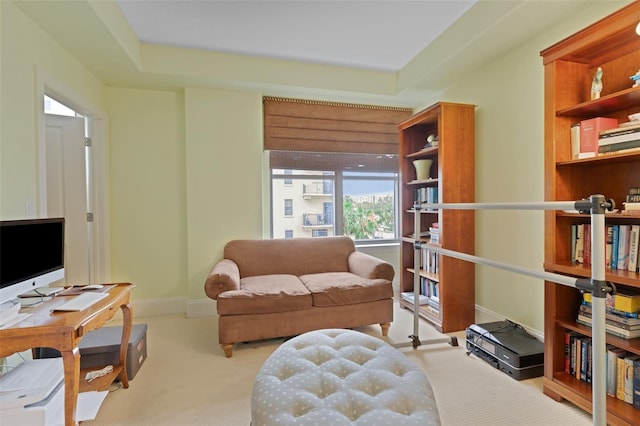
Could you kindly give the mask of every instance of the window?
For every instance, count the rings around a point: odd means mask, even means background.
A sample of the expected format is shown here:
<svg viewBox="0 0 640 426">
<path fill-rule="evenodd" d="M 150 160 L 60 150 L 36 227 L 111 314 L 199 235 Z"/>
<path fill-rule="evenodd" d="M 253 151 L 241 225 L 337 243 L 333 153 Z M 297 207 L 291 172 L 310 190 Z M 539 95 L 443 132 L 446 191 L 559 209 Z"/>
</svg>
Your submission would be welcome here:
<svg viewBox="0 0 640 426">
<path fill-rule="evenodd" d="M 398 202 L 398 155 L 386 154 L 360 154 L 271 151 L 270 155 L 272 221 L 271 226 L 272 238 L 314 237 L 336 235 L 347 235 L 360 243 L 384 240 L 398 240 L 397 216 Z M 285 215 L 293 218 L 283 218 L 275 213 L 274 207 L 285 204 Z M 294 204 L 297 214 L 293 214 Z"/>
<path fill-rule="evenodd" d="M 293 200 L 291 199 L 285 199 L 284 202 L 284 215 L 287 216 L 293 216 Z"/>
</svg>

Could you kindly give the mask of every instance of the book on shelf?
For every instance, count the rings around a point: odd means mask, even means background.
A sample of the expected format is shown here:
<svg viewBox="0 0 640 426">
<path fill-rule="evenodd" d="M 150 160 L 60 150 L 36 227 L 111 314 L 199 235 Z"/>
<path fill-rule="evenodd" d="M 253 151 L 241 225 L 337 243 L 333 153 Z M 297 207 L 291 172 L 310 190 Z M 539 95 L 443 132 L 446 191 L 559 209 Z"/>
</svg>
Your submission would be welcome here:
<svg viewBox="0 0 640 426">
<path fill-rule="evenodd" d="M 573 340 L 580 334 L 574 331 L 566 330 L 564 335 L 565 339 L 565 348 L 564 359 L 565 363 L 564 368 L 565 368 L 565 372 L 571 374 L 575 365 L 575 358 L 572 365 L 571 359 L 572 351 L 572 345 L 574 344 Z"/>
<path fill-rule="evenodd" d="M 629 254 L 630 232 L 631 226 L 627 224 L 619 225 L 618 245 L 617 264 L 617 270 L 627 270 L 628 266 L 629 258 Z"/>
<path fill-rule="evenodd" d="M 634 359 L 633 372 L 633 396 L 632 403 L 635 408 L 640 409 L 640 358 L 636 358 L 638 359 Z"/>
<path fill-rule="evenodd" d="M 623 206 L 625 211 L 640 211 L 640 202 L 631 202 L 627 201 L 629 202 L 623 202 Z"/>
<path fill-rule="evenodd" d="M 586 337 L 581 340 L 581 350 L 580 369 L 580 373 L 579 377 L 581 381 L 589 382 L 591 376 L 589 372 L 589 361 L 591 358 L 591 338 Z"/>
<path fill-rule="evenodd" d="M 624 312 L 633 313 L 637 313 L 640 309 L 640 294 L 636 291 L 624 289 L 618 289 L 614 297 L 614 309 Z"/>
<path fill-rule="evenodd" d="M 625 200 L 628 203 L 640 203 L 640 191 L 639 193 L 640 188 L 636 187 L 633 187 L 629 189 L 629 190 Z"/>
<path fill-rule="evenodd" d="M 405 300 L 413 304 L 414 304 L 415 301 L 413 292 L 401 292 L 401 297 Z M 428 298 L 427 296 L 423 294 L 419 294 L 418 297 L 418 301 L 419 305 L 427 305 L 428 303 Z"/>
<path fill-rule="evenodd" d="M 591 264 L 591 224 L 584 224 L 583 250 L 583 262 L 586 266 Z"/>
<path fill-rule="evenodd" d="M 611 396 L 616 397 L 617 389 L 617 365 L 619 357 L 624 359 L 627 352 L 623 349 L 608 345 L 606 355 L 606 393 Z"/>
<path fill-rule="evenodd" d="M 630 319 L 635 319 L 640 318 L 640 312 L 627 312 L 619 311 L 613 308 L 613 296 L 607 295 L 606 304 L 610 303 L 609 302 L 609 297 L 611 300 L 611 306 L 606 306 L 606 312 L 615 314 L 618 316 L 623 316 Z M 583 301 L 582 304 L 591 307 L 591 302 Z"/>
<path fill-rule="evenodd" d="M 582 355 L 581 351 L 582 349 L 582 341 L 588 337 L 580 335 L 574 339 L 574 346 L 573 348 L 575 356 L 575 362 L 573 374 L 579 381 L 580 378 L 580 374 Z"/>
<path fill-rule="evenodd" d="M 613 226 L 612 224 L 612 243 L 611 264 L 611 269 L 617 269 L 618 251 L 619 226 L 614 224 Z"/>
<path fill-rule="evenodd" d="M 604 130 L 600 132 L 599 137 L 604 138 L 614 136 L 619 134 L 623 134 L 636 132 L 640 132 L 640 121 L 636 122 L 631 122 L 621 123 L 616 127 Z"/>
<path fill-rule="evenodd" d="M 617 399 L 624 401 L 625 397 L 625 374 L 624 376 L 625 368 L 625 356 L 616 358 L 616 395 Z"/>
<path fill-rule="evenodd" d="M 598 142 L 599 146 L 613 144 L 621 142 L 640 140 L 640 127 L 629 127 L 621 128 L 617 127 L 617 128 L 610 129 L 603 131 L 600 133 Z"/>
<path fill-rule="evenodd" d="M 606 313 L 605 323 L 621 329 L 631 331 L 640 330 L 640 324 L 629 324 L 610 317 L 614 314 Z M 590 312 L 584 311 L 581 309 L 578 316 L 585 317 L 584 320 L 588 319 L 588 322 L 591 323 L 592 319 L 592 313 Z"/>
<path fill-rule="evenodd" d="M 631 339 L 635 338 L 640 337 L 640 329 L 630 330 L 626 330 L 622 328 L 613 325 L 609 322 L 605 322 L 605 328 L 606 332 L 617 337 L 624 339 Z M 591 318 L 579 313 L 576 322 L 580 324 L 591 328 L 592 322 Z"/>
<path fill-rule="evenodd" d="M 640 326 L 640 319 L 638 313 L 633 314 L 631 313 L 627 313 L 613 309 L 606 309 L 605 317 L 607 321 L 608 320 L 618 323 L 631 326 Z M 593 315 L 592 314 L 592 306 L 586 303 L 582 303 L 579 308 L 581 312 L 589 316 Z"/>
<path fill-rule="evenodd" d="M 626 150 L 630 150 L 640 148 L 640 138 L 635 140 L 607 144 L 605 145 L 599 145 L 598 150 L 599 153 L 608 153 Z"/>
<path fill-rule="evenodd" d="M 625 362 L 625 369 L 624 378 L 625 382 L 624 389 L 624 393 L 625 397 L 624 400 L 626 403 L 633 404 L 634 386 L 634 364 L 640 357 L 635 354 L 629 354 L 624 358 Z"/>
<path fill-rule="evenodd" d="M 439 255 L 435 252 L 424 247 L 421 251 L 421 260 L 422 268 L 426 273 L 431 274 L 437 275 L 439 272 L 439 259 L 440 261 Z"/>
<path fill-rule="evenodd" d="M 584 263 L 584 224 L 573 224 L 572 227 L 575 227 L 575 232 L 572 231 L 572 238 L 575 234 L 575 239 L 571 245 L 575 247 L 572 251 L 574 254 L 573 261 L 579 263 Z"/>
<path fill-rule="evenodd" d="M 631 225 L 629 247 L 628 272 L 636 272 L 638 268 L 638 258 L 640 238 L 640 225 L 635 224 Z"/>
<path fill-rule="evenodd" d="M 638 318 L 640 315 L 640 292 L 636 289 L 634 290 L 620 287 L 614 295 L 608 294 L 606 295 L 605 306 L 608 311 L 613 311 L 616 313 L 624 315 L 630 318 Z M 592 298 L 591 293 L 585 292 L 583 295 L 583 303 L 591 306 Z"/>
<path fill-rule="evenodd" d="M 618 120 L 613 118 L 601 117 L 594 117 L 594 118 L 580 121 L 580 153 L 598 153 L 598 143 L 600 134 L 602 131 L 618 127 Z"/>
<path fill-rule="evenodd" d="M 605 264 L 606 268 L 611 268 L 612 251 L 613 233 L 613 227 L 610 225 L 606 225 L 605 248 Z"/>
</svg>

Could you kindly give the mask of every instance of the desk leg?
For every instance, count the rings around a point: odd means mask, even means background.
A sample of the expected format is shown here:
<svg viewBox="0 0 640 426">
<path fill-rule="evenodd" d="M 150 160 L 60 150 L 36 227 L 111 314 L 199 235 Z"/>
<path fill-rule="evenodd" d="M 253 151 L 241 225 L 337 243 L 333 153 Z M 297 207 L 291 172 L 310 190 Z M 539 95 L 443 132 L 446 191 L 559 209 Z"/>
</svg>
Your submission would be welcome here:
<svg viewBox="0 0 640 426">
<path fill-rule="evenodd" d="M 75 426 L 76 424 L 75 418 L 78 394 L 79 390 L 80 364 L 80 355 L 79 348 L 76 347 L 68 351 L 60 351 L 63 359 L 64 371 L 65 399 L 65 426 Z"/>
<path fill-rule="evenodd" d="M 126 367 L 127 353 L 129 342 L 132 326 L 132 308 L 128 305 L 121 305 L 123 316 L 123 327 L 119 358 L 120 364 L 123 367 L 120 376 L 121 383 L 123 388 L 127 388 L 129 387 Z"/>
</svg>

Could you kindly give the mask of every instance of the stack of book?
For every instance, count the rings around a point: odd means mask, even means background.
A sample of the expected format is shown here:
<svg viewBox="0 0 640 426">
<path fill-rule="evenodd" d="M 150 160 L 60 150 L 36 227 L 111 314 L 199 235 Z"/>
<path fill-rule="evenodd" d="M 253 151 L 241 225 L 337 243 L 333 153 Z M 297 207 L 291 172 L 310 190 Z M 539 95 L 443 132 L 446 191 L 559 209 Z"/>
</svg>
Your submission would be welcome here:
<svg viewBox="0 0 640 426">
<path fill-rule="evenodd" d="M 437 244 L 441 243 L 439 237 L 440 235 L 439 224 L 436 222 L 432 224 L 432 225 L 429 229 L 430 234 L 431 238 L 431 243 Z"/>
<path fill-rule="evenodd" d="M 623 126 L 605 130 L 600 132 L 598 142 L 598 153 L 604 153 L 619 152 L 619 151 L 636 149 L 640 148 L 640 122 L 630 122 Z"/>
<path fill-rule="evenodd" d="M 624 212 L 634 212 L 640 214 L 640 187 L 633 187 L 630 188 L 625 201 L 623 204 L 624 208 Z"/>
<path fill-rule="evenodd" d="M 640 294 L 637 294 L 621 290 L 613 296 L 607 296 L 606 303 L 606 311 L 605 328 L 608 333 L 623 339 L 630 339 L 640 337 Z M 579 308 L 577 319 L 577 323 L 591 327 L 592 323 L 592 318 L 591 293 L 584 293 L 583 297 L 583 301 Z"/>
</svg>

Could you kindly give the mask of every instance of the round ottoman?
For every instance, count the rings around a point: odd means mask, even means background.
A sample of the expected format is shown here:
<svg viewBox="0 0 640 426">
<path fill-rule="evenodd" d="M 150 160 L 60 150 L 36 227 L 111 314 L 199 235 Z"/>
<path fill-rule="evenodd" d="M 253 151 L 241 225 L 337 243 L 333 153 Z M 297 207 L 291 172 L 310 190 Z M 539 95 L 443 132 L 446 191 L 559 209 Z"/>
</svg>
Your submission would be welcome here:
<svg viewBox="0 0 640 426">
<path fill-rule="evenodd" d="M 440 421 L 434 395 L 426 375 L 401 352 L 379 339 L 356 331 L 337 329 L 327 329 L 305 333 L 282 344 L 265 362 L 259 371 L 253 387 L 251 404 L 252 426 L 280 425 L 394 425 L 439 425 Z"/>
</svg>

